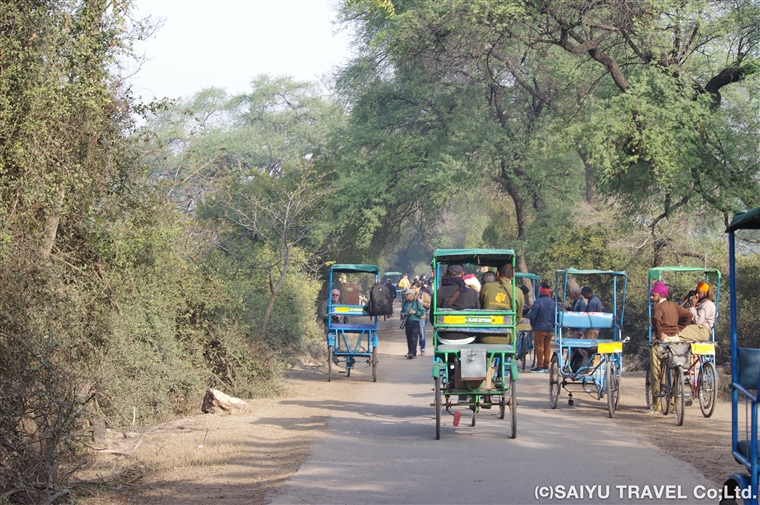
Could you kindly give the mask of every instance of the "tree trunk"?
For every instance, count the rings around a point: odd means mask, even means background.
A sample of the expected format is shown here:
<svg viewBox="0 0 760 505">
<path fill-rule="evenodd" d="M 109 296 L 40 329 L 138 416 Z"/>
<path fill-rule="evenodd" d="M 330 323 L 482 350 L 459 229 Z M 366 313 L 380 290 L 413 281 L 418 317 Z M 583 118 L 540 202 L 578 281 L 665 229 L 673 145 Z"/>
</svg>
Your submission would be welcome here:
<svg viewBox="0 0 760 505">
<path fill-rule="evenodd" d="M 276 297 L 284 282 L 285 276 L 286 276 L 289 264 L 289 248 L 287 245 L 284 250 L 283 261 L 283 267 L 276 285 L 273 285 L 271 272 L 271 268 L 269 271 L 270 288 L 271 294 L 265 313 L 262 328 L 262 332 L 266 332 L 268 322 Z"/>
<path fill-rule="evenodd" d="M 598 203 L 598 194 L 595 182 L 595 171 L 593 166 L 588 163 L 586 154 L 582 150 L 578 150 L 578 153 L 584 165 L 585 173 L 586 200 L 588 204 L 595 205 Z"/>
</svg>

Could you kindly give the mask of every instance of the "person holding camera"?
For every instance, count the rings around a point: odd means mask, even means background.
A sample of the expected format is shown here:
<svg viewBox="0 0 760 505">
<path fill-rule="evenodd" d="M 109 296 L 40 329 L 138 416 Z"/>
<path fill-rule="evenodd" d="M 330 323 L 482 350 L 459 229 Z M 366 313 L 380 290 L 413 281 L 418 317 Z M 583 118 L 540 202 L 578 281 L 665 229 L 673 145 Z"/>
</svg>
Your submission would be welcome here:
<svg viewBox="0 0 760 505">
<path fill-rule="evenodd" d="M 710 287 L 708 283 L 700 281 L 696 289 L 689 292 L 682 305 L 691 312 L 692 316 L 691 323 L 681 331 L 680 335 L 683 339 L 697 341 L 706 341 L 710 340 L 712 329 L 714 325 L 716 314 L 716 306 L 713 297 L 710 293 Z"/>
<path fill-rule="evenodd" d="M 404 356 L 408 359 L 412 359 L 416 357 L 418 340 L 420 336 L 420 321 L 425 315 L 425 309 L 421 301 L 415 297 L 416 293 L 412 290 L 408 290 L 404 295 L 406 300 L 402 303 L 400 320 L 401 327 L 405 329 L 408 348 L 408 353 Z"/>
</svg>

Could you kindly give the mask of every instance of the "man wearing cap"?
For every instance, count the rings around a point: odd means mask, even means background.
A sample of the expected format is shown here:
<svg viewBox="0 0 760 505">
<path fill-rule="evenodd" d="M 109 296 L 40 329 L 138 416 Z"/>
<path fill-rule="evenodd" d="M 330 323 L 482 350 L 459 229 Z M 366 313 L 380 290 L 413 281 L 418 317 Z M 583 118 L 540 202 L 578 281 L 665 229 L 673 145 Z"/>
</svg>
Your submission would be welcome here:
<svg viewBox="0 0 760 505">
<path fill-rule="evenodd" d="M 441 287 L 436 291 L 436 302 L 438 308 L 458 310 L 471 309 L 481 309 L 478 293 L 473 289 L 467 286 L 463 280 L 464 270 L 463 265 L 458 263 L 453 263 L 448 265 Z M 447 344 L 465 344 L 470 343 L 475 339 L 472 335 L 465 333 L 453 331 L 442 331 L 438 333 L 440 343 Z"/>
<path fill-rule="evenodd" d="M 583 297 L 586 302 L 586 306 L 584 312 L 590 313 L 591 312 L 603 312 L 601 300 L 593 293 L 591 286 L 584 286 L 581 290 L 582 299 Z M 599 330 L 591 328 L 583 330 L 583 338 L 590 339 L 594 339 L 598 338 Z"/>
<path fill-rule="evenodd" d="M 692 318 L 692 313 L 678 304 L 667 299 L 669 292 L 665 284 L 658 281 L 651 289 L 650 299 L 653 305 L 651 322 L 654 339 L 652 343 L 656 344 L 655 340 L 667 342 L 680 342 L 683 338 L 682 331 Z M 661 411 L 660 398 L 656 396 L 660 393 L 660 384 L 659 380 L 661 364 L 656 345 L 652 345 L 650 352 L 650 387 L 652 402 L 652 410 L 656 412 Z"/>
<path fill-rule="evenodd" d="M 542 282 L 539 288 L 539 299 L 535 301 L 530 310 L 530 323 L 533 330 L 535 351 L 536 355 L 536 366 L 530 371 L 539 372 L 546 372 L 551 358 L 551 341 L 553 336 L 554 324 L 554 316 L 556 305 L 551 295 L 551 289 L 547 282 Z"/>
<path fill-rule="evenodd" d="M 416 357 L 418 340 L 420 336 L 420 321 L 425 315 L 425 309 L 420 300 L 416 298 L 416 294 L 413 289 L 409 289 L 404 295 L 406 300 L 402 304 L 400 321 L 402 322 L 406 319 L 404 326 L 408 348 L 408 353 L 404 356 L 408 359 L 412 359 Z"/>
<path fill-rule="evenodd" d="M 709 341 L 711 336 L 711 331 L 714 325 L 716 314 L 716 306 L 709 293 L 710 287 L 708 283 L 704 282 L 699 282 L 696 289 L 696 294 L 692 300 L 691 307 L 688 309 L 692 315 L 691 323 L 680 332 L 681 339 L 699 341 Z"/>
</svg>

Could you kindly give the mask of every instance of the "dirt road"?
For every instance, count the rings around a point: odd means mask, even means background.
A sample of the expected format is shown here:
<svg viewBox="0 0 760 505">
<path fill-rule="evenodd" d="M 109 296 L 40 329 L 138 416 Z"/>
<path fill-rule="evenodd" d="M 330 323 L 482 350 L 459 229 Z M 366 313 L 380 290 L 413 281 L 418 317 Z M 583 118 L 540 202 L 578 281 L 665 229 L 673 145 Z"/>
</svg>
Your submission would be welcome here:
<svg viewBox="0 0 760 505">
<path fill-rule="evenodd" d="M 379 381 L 372 384 L 369 370 L 357 369 L 349 379 L 341 375 L 328 384 L 322 362 L 298 366 L 287 373 L 286 388 L 280 398 L 253 401 L 250 413 L 232 417 L 199 415 L 129 435 L 118 444 L 127 453 L 141 440 L 130 459 L 109 462 L 113 467 L 96 466 L 93 471 L 123 473 L 122 488 L 109 491 L 97 490 L 82 503 L 135 503 L 196 504 L 220 501 L 231 504 L 300 503 L 536 503 L 534 492 L 538 485 L 611 485 L 613 498 L 617 498 L 616 485 L 649 485 L 680 484 L 690 504 L 694 486 L 716 487 L 729 474 L 741 468 L 730 457 L 730 404 L 720 401 L 712 418 L 704 419 L 697 406 L 687 408 L 685 425 L 677 428 L 674 418 L 643 413 L 643 373 L 623 374 L 620 405 L 616 420 L 608 419 L 604 403 L 580 396 L 570 408 L 564 395 L 557 410 L 548 409 L 548 375 L 524 373 L 518 383 L 518 437 L 514 440 L 508 439 L 509 421 L 497 419 L 496 412 L 483 411 L 472 428 L 466 415 L 457 429 L 445 418 L 441 440 L 435 441 L 430 371 L 431 357 L 404 360 L 405 346 L 403 332 L 387 321 L 381 334 Z"/>
</svg>

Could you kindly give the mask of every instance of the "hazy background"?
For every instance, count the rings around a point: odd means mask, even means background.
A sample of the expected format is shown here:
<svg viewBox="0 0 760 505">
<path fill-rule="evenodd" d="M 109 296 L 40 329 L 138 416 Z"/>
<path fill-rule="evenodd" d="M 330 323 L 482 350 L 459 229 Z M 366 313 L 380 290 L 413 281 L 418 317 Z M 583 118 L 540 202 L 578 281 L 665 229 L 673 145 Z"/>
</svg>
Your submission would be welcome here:
<svg viewBox="0 0 760 505">
<path fill-rule="evenodd" d="M 225 0 L 221 1 L 153 0 L 138 0 L 133 4 L 139 17 L 164 18 L 164 24 L 151 39 L 136 46 L 139 53 L 148 59 L 131 78 L 135 95 L 148 101 L 154 98 L 189 96 L 208 86 L 222 87 L 232 94 L 247 91 L 252 77 L 265 72 L 273 76 L 286 74 L 301 80 L 317 80 L 349 57 L 349 37 L 347 31 L 337 32 L 334 0 Z"/>
</svg>

